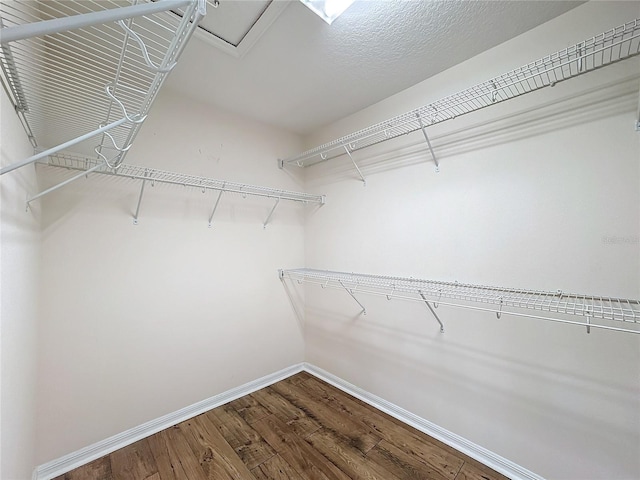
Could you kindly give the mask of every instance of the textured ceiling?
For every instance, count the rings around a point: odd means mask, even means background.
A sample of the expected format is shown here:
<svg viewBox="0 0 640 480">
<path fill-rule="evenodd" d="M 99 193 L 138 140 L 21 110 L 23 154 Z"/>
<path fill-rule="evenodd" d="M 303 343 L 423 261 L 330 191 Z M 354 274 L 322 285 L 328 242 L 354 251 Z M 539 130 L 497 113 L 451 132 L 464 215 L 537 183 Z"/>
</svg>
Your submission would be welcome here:
<svg viewBox="0 0 640 480">
<path fill-rule="evenodd" d="M 297 1 L 291 2 L 248 53 L 241 58 L 230 56 L 198 38 L 192 39 L 178 65 L 168 80 L 168 86 L 200 101 L 302 134 L 346 116 L 402 90 L 553 18 L 582 3 L 570 1 L 440 1 L 361 0 L 356 2 L 330 26 Z M 208 10 L 213 15 L 231 0 L 221 0 L 220 8 Z"/>
</svg>

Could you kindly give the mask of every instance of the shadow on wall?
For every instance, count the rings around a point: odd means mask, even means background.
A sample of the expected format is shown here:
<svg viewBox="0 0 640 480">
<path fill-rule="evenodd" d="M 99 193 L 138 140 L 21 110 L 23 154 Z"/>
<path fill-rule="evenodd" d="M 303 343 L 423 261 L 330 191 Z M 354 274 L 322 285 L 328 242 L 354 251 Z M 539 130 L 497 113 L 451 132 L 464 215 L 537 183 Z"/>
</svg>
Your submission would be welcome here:
<svg viewBox="0 0 640 480">
<path fill-rule="evenodd" d="M 498 405 L 508 401 L 508 407 L 523 412 L 527 418 L 539 419 L 543 424 L 554 425 L 559 429 L 586 438 L 595 432 L 610 445 L 637 441 L 637 432 L 634 424 L 627 424 L 625 428 L 613 428 L 610 422 L 582 414 L 571 402 L 559 403 L 563 391 L 571 391 L 572 395 L 587 398 L 594 404 L 618 405 L 631 412 L 637 403 L 637 391 L 607 382 L 601 382 L 575 372 L 533 363 L 518 357 L 495 353 L 457 342 L 451 338 L 445 339 L 438 334 L 430 334 L 402 329 L 402 321 L 397 321 L 392 325 L 372 321 L 371 315 L 355 321 L 324 309 L 308 308 L 309 318 L 321 318 L 323 322 L 306 322 L 307 335 L 313 338 L 315 343 L 331 345 L 330 351 L 342 362 L 349 362 L 352 357 L 362 364 L 364 358 L 371 377 L 377 365 L 384 365 L 387 379 L 394 371 L 399 379 L 410 377 L 414 389 L 432 389 L 435 384 L 443 387 L 462 399 L 484 398 L 484 402 Z M 514 379 L 525 378 L 544 389 L 537 396 L 525 395 L 516 388 L 508 389 L 497 381 L 487 383 L 486 378 Z M 464 366 L 483 369 L 486 374 L 480 380 L 468 374 Z M 421 349 L 438 360 L 421 359 L 410 354 Z M 385 347 L 362 340 L 370 337 L 383 338 Z M 447 360 L 455 357 L 455 369 Z M 437 332 L 425 326 L 425 331 Z M 510 416 L 505 412 L 505 420 Z"/>
<path fill-rule="evenodd" d="M 304 296 L 300 290 L 302 289 L 291 288 L 290 284 L 285 281 L 281 281 L 281 283 L 289 301 L 291 307 L 295 315 L 298 325 L 300 331 L 304 336 L 305 332 L 304 307 Z"/>
<path fill-rule="evenodd" d="M 465 126 L 459 126 L 460 117 L 426 129 L 435 154 L 439 160 L 556 131 L 636 109 L 638 90 L 638 75 L 634 75 L 572 95 L 520 110 L 514 113 L 488 119 L 488 111 L 505 109 L 506 104 L 499 104 L 464 117 Z M 365 176 L 424 163 L 435 165 L 420 130 L 381 144 L 353 152 L 354 159 Z M 307 187 L 315 187 L 329 183 L 361 180 L 349 159 L 345 155 L 311 168 L 307 175 Z M 530 96 L 535 96 L 541 92 L 535 92 Z M 520 100 L 512 100 L 512 105 Z"/>
</svg>

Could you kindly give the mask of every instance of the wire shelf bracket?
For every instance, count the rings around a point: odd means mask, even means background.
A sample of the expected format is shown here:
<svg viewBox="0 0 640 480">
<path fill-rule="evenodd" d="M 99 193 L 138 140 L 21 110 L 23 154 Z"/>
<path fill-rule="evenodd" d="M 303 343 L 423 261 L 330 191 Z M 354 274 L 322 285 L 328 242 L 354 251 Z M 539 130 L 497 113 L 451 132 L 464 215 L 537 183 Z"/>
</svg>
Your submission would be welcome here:
<svg viewBox="0 0 640 480">
<path fill-rule="evenodd" d="M 34 148 L 42 145 L 42 152 L 0 169 L 1 175 L 35 162 L 49 155 L 72 147 L 84 154 L 93 154 L 113 168 L 122 163 L 169 72 L 173 69 L 201 19 L 206 13 L 206 0 L 138 0 L 127 2 L 117 1 L 52 0 L 45 2 L 1 2 L 0 7 L 0 64 L 2 71 L 2 82 L 10 93 L 10 97 Z M 90 145 L 90 140 L 99 135 L 101 139 Z M 97 129 L 87 133 L 87 125 Z M 118 113 L 117 106 L 122 112 L 122 119 Z"/>
<path fill-rule="evenodd" d="M 352 289 L 347 288 L 344 284 L 343 282 L 339 281 L 339 282 L 341 286 L 362 309 L 360 313 L 364 314 L 362 315 L 367 315 L 366 309 L 362 303 L 355 297 L 354 293 L 355 287 Z"/>
<path fill-rule="evenodd" d="M 566 293 L 560 290 L 554 292 L 535 290 L 530 290 L 397 277 L 349 273 L 301 268 L 302 269 L 279 270 L 280 280 L 290 279 L 298 282 L 319 285 L 323 288 L 332 288 L 347 291 L 365 311 L 363 305 L 352 295 L 357 288 L 358 293 L 379 296 L 385 296 L 388 300 L 397 299 L 421 302 L 425 303 L 440 325 L 440 332 L 444 334 L 444 327 L 435 310 L 440 305 L 494 313 L 499 320 L 504 315 L 582 326 L 589 334 L 593 328 L 627 333 L 640 334 L 640 300 Z"/>
<path fill-rule="evenodd" d="M 272 218 L 275 210 L 281 200 L 293 201 L 298 203 L 324 205 L 326 200 L 324 195 L 318 195 L 239 183 L 166 171 L 145 167 L 126 164 L 121 164 L 116 168 L 110 167 L 105 161 L 67 153 L 58 153 L 47 156 L 47 160 L 39 163 L 46 166 L 82 172 L 28 199 L 28 203 L 91 173 L 120 177 L 141 181 L 141 187 L 133 219 L 133 224 L 138 225 L 140 208 L 146 185 L 149 181 L 153 187 L 156 182 L 200 189 L 204 193 L 208 190 L 219 192 L 208 220 L 208 226 L 211 227 L 214 215 L 217 210 L 224 193 L 240 194 L 244 197 L 248 196 L 262 197 L 275 199 L 275 203 L 271 209 L 267 218 L 263 224 L 264 229 Z"/>
<path fill-rule="evenodd" d="M 145 188 L 146 183 L 149 177 L 149 171 L 150 170 L 146 169 L 144 175 L 144 177 L 142 181 L 140 192 L 138 199 L 135 213 L 133 217 L 133 223 L 134 225 L 138 225 L 138 220 L 140 208 Z"/>
<path fill-rule="evenodd" d="M 534 91 L 546 87 L 552 87 L 558 83 L 636 56 L 640 53 L 640 20 L 638 18 L 581 42 L 489 80 L 387 120 L 331 141 L 294 156 L 277 161 L 280 167 L 291 166 L 306 167 L 344 155 L 373 145 L 421 130 L 424 135 L 438 172 L 439 162 L 435 155 L 426 131 L 428 127 Z"/>
<path fill-rule="evenodd" d="M 436 313 L 434 309 L 425 296 L 421 291 L 417 291 L 422 299 L 439 324 L 440 326 L 440 332 L 444 334 L 444 327 L 442 322 Z"/>
<path fill-rule="evenodd" d="M 344 148 L 347 154 L 351 160 L 355 168 L 363 183 L 363 186 L 366 186 L 366 178 L 365 178 L 357 164 L 353 158 L 348 145 L 345 145 Z"/>
<path fill-rule="evenodd" d="M 217 209 L 221 199 L 224 192 L 224 190 L 220 190 L 217 197 L 208 221 L 208 227 L 210 228 L 212 227 L 212 223 L 213 217 Z M 224 182 L 222 187 L 223 189 L 225 185 Z"/>
<path fill-rule="evenodd" d="M 144 42 L 139 35 L 134 32 L 123 20 L 119 20 L 118 23 L 123 30 L 128 34 L 137 42 L 139 46 L 145 62 L 150 70 L 159 73 L 168 73 L 175 67 L 177 63 L 175 61 L 164 67 L 154 64 L 150 57 L 146 46 Z"/>
<path fill-rule="evenodd" d="M 423 134 L 429 150 L 434 161 L 435 165 L 435 170 L 437 174 L 440 171 L 439 162 L 434 152 L 429 138 L 424 125 L 421 117 L 418 115 L 418 119 L 420 127 L 421 130 Z"/>
<path fill-rule="evenodd" d="M 282 198 L 278 197 L 275 202 L 266 219 L 263 224 L 263 229 L 267 229 L 266 228 L 273 214 L 281 199 Z"/>
</svg>

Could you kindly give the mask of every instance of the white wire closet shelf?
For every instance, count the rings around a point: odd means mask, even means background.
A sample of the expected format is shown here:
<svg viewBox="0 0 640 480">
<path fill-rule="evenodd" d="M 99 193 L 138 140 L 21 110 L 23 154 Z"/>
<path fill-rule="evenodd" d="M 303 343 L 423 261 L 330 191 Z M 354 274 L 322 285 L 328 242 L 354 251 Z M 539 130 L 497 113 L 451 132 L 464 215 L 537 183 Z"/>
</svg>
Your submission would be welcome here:
<svg viewBox="0 0 640 480">
<path fill-rule="evenodd" d="M 436 317 L 443 331 L 442 324 L 433 309 L 441 305 L 492 312 L 500 318 L 502 314 L 571 324 L 586 327 L 588 333 L 592 327 L 622 332 L 640 334 L 640 300 L 614 298 L 610 297 L 566 293 L 559 290 L 555 292 L 535 290 L 518 289 L 408 278 L 349 273 L 309 269 L 301 269 L 279 270 L 280 278 L 320 285 L 324 288 L 334 288 L 345 290 L 360 306 L 366 315 L 366 310 L 355 295 L 360 294 L 384 296 L 388 299 L 400 299 L 424 302 Z M 548 314 L 558 314 L 567 318 L 560 318 L 534 313 L 526 313 L 526 311 L 535 311 Z M 571 318 L 583 316 L 584 320 Z"/>
<path fill-rule="evenodd" d="M 31 0 L 0 1 L 0 61 L 3 82 L 33 146 L 42 152 L 25 160 L 2 168 L 2 174 L 73 146 L 74 151 L 100 159 L 112 167 L 122 164 L 166 77 L 175 65 L 189 39 L 205 12 L 206 0 L 52 0 L 35 2 Z"/>
<path fill-rule="evenodd" d="M 266 227 L 272 216 L 278 203 L 282 200 L 321 205 L 325 203 L 324 196 L 254 185 L 246 184 L 191 175 L 126 164 L 122 164 L 116 169 L 108 167 L 103 161 L 79 155 L 65 153 L 51 154 L 42 163 L 48 166 L 80 171 L 81 173 L 48 189 L 41 192 L 27 200 L 28 203 L 49 193 L 72 181 L 89 173 L 95 173 L 143 181 L 133 222 L 137 224 L 141 203 L 145 185 L 159 183 L 178 185 L 200 189 L 204 192 L 208 190 L 218 191 L 219 193 L 209 217 L 209 226 L 211 226 L 214 214 L 224 193 L 238 194 L 244 196 L 254 196 L 274 199 L 275 203 L 263 225 Z"/>
<path fill-rule="evenodd" d="M 635 19 L 629 22 L 586 40 L 489 80 L 387 120 L 331 141 L 294 156 L 279 161 L 279 166 L 294 165 L 305 167 L 346 154 L 350 156 L 352 152 L 417 131 L 422 131 L 437 168 L 439 163 L 433 151 L 425 129 L 430 126 L 525 94 L 598 69 L 635 56 L 640 53 L 640 19 Z M 354 161 L 355 166 L 364 182 L 363 176 Z"/>
</svg>

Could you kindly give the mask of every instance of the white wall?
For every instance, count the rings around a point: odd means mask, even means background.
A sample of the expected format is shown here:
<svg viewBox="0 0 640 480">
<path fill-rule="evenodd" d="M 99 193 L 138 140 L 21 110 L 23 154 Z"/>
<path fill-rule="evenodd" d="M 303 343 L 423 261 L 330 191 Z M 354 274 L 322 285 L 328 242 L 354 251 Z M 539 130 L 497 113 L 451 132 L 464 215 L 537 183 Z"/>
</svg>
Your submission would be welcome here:
<svg viewBox="0 0 640 480">
<path fill-rule="evenodd" d="M 35 462 L 35 434 L 37 342 L 38 290 L 38 273 L 40 258 L 39 233 L 39 218 L 37 208 L 25 212 L 25 197 L 36 190 L 36 178 L 33 165 L 2 175 L 0 182 L 0 424 L 0 478 L 7 480 L 22 480 L 30 478 Z M 1 111 L 0 164 L 5 166 L 29 157 L 33 150 L 6 94 L 3 89 L 0 100 Z"/>
<path fill-rule="evenodd" d="M 640 298 L 640 134 L 634 130 L 640 68 L 636 59 L 431 128 L 433 146 L 441 162 L 441 172 L 436 174 L 420 132 L 354 154 L 368 180 L 364 189 L 347 157 L 306 169 L 308 191 L 327 194 L 327 204 L 307 217 L 305 232 L 305 263 L 306 267 L 486 284 Z M 346 293 L 306 286 L 306 360 L 550 479 L 640 479 L 640 339 L 634 335 L 599 331 L 539 321 L 440 307 L 438 311 L 447 332 L 443 335 L 424 304 L 360 296 L 369 314 L 359 317 L 359 308 Z M 637 17 L 640 12 L 639 2 L 600 2 L 586 4 L 546 24 L 318 132 L 306 140 L 309 147 L 404 112 L 474 84 Z"/>
<path fill-rule="evenodd" d="M 141 183 L 101 176 L 91 176 L 50 194 L 43 203 L 42 317 L 38 422 L 38 463 L 43 463 L 140 424 L 304 360 L 302 329 L 276 271 L 283 265 L 303 263 L 304 206 L 282 201 L 266 230 L 261 227 L 274 201 L 230 194 L 221 201 L 211 229 L 206 224 L 217 194 L 179 186 L 147 185 L 141 207 L 138 226 L 131 223 Z M 275 160 L 301 149 L 299 137 L 186 100 L 179 94 L 163 90 L 125 162 L 210 177 L 300 191 L 303 183 L 278 171 Z M 39 166 L 41 179 L 49 185 L 71 174 Z"/>
</svg>

